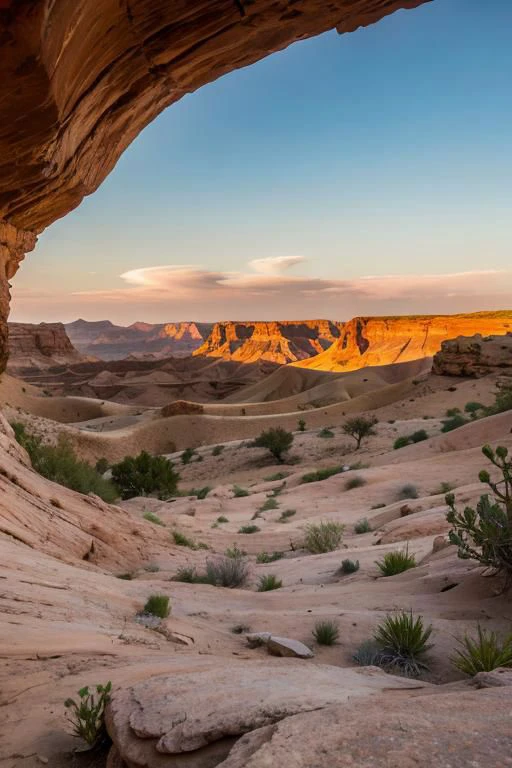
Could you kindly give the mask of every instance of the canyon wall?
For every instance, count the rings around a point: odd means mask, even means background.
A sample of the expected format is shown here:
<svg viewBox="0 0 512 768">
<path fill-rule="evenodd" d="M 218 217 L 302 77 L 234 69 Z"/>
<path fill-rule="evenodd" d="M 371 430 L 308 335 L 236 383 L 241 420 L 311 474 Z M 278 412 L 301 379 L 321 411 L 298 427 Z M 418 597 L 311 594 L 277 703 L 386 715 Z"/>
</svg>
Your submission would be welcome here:
<svg viewBox="0 0 512 768">
<path fill-rule="evenodd" d="M 205 355 L 246 363 L 266 360 L 280 364 L 285 364 L 299 360 L 303 360 L 319 353 L 328 348 L 340 335 L 342 324 L 326 320 L 307 320 L 303 321 L 261 322 L 219 322 L 215 324 L 209 337 L 193 354 L 198 356 Z"/>
<path fill-rule="evenodd" d="M 64 325 L 60 323 L 43 323 L 39 324 L 9 323 L 9 351 L 8 370 L 12 372 L 34 368 L 43 369 L 58 365 L 68 365 L 82 362 L 87 359 L 75 349 L 66 333 Z"/>
<path fill-rule="evenodd" d="M 153 324 L 142 322 L 136 322 L 127 327 L 115 325 L 109 321 L 101 321 L 91 322 L 80 319 L 64 326 L 71 340 L 79 351 L 106 360 L 119 360 L 130 356 L 147 358 L 182 357 L 191 355 L 203 342 L 212 330 L 213 324 L 207 323 L 184 322 L 160 324 Z"/>
<path fill-rule="evenodd" d="M 506 335 L 488 336 L 477 335 L 469 337 L 463 336 L 442 342 L 440 351 L 435 354 L 433 362 L 433 372 L 440 375 L 480 377 L 492 373 L 498 373 L 512 376 L 512 331 Z"/>
<path fill-rule="evenodd" d="M 463 315 L 383 317 L 357 317 L 344 324 L 340 337 L 325 351 L 311 358 L 295 363 L 300 366 L 313 369 L 331 371 L 349 371 L 368 366 L 384 365 L 412 360 L 432 356 L 440 350 L 442 342 L 462 335 L 469 336 L 479 333 L 485 335 L 493 334 L 503 335 L 512 330 L 512 311 L 485 312 Z"/>
<path fill-rule="evenodd" d="M 334 28 L 341 34 L 373 23 L 401 8 L 413 8 L 430 0 L 330 0 L 257 0 L 150 0 L 102 0 L 100 14 L 97 0 L 34 0 L 30 2 L 0 0 L 0 81 L 10 85 L 3 89 L 0 114 L 0 372 L 6 366 L 9 284 L 24 254 L 34 247 L 37 235 L 95 191 L 131 142 L 162 110 L 189 93 L 231 71 L 250 64 L 297 41 Z"/>
</svg>

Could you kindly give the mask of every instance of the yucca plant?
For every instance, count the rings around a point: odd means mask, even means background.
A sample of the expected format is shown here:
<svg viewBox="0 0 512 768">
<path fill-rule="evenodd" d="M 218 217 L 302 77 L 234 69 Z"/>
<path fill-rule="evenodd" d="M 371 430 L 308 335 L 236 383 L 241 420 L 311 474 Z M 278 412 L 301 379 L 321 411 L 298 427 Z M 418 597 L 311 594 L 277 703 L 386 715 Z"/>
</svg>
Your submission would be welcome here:
<svg viewBox="0 0 512 768">
<path fill-rule="evenodd" d="M 432 630 L 432 626 L 425 627 L 421 616 L 414 618 L 412 612 L 401 611 L 398 615 L 387 615 L 385 620 L 378 626 L 374 634 L 374 639 L 382 649 L 380 656 L 380 666 L 387 668 L 396 668 L 406 675 L 415 677 L 423 670 L 428 668 L 424 661 L 424 657 L 432 645 L 428 643 Z"/>
<path fill-rule="evenodd" d="M 381 561 L 376 561 L 376 564 L 384 577 L 392 576 L 403 572 L 416 566 L 415 556 L 408 553 L 408 547 L 404 551 L 395 551 L 386 553 Z"/>
<path fill-rule="evenodd" d="M 91 748 L 97 746 L 107 737 L 104 719 L 105 708 L 110 699 L 110 693 L 112 689 L 112 684 L 109 680 L 105 685 L 96 685 L 96 695 L 90 691 L 88 686 L 82 688 L 77 692 L 80 699 L 78 704 L 72 697 L 65 700 L 64 705 L 68 711 L 67 718 L 73 726 L 73 733 L 84 740 Z"/>
<path fill-rule="evenodd" d="M 259 578 L 258 591 L 263 592 L 270 591 L 278 589 L 282 587 L 282 580 L 278 579 L 276 575 L 272 574 L 263 575 Z"/>
<path fill-rule="evenodd" d="M 477 639 L 470 637 L 466 634 L 459 642 L 462 648 L 456 650 L 454 655 L 451 659 L 452 664 L 463 673 L 472 676 L 482 671 L 491 671 L 499 667 L 512 667 L 512 633 L 502 641 L 494 631 L 488 631 L 477 626 Z"/>
<path fill-rule="evenodd" d="M 333 646 L 339 638 L 339 628 L 337 623 L 331 620 L 323 620 L 316 623 L 312 633 L 314 638 L 319 645 Z"/>
<path fill-rule="evenodd" d="M 324 553 L 336 550 L 341 543 L 344 529 L 344 525 L 331 521 L 308 524 L 305 530 L 305 536 L 304 547 L 313 554 Z"/>
</svg>

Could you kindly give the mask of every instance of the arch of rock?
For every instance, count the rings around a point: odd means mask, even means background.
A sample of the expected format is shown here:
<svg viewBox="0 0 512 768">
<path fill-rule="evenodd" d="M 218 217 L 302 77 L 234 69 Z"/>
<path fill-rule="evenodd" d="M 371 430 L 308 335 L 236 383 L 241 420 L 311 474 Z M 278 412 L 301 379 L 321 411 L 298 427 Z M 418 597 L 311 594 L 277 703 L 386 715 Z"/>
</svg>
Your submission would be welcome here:
<svg viewBox="0 0 512 768">
<path fill-rule="evenodd" d="M 249 64 L 300 39 L 334 28 L 341 34 L 372 23 L 401 8 L 414 8 L 430 0 L 0 0 L 0 73 L 2 88 L 0 103 L 0 372 L 7 359 L 7 320 L 9 309 L 9 283 L 25 254 L 34 248 L 38 233 L 79 204 L 83 197 L 93 192 L 112 169 L 120 155 L 142 129 L 165 108 L 188 93 L 230 71 Z"/>
</svg>

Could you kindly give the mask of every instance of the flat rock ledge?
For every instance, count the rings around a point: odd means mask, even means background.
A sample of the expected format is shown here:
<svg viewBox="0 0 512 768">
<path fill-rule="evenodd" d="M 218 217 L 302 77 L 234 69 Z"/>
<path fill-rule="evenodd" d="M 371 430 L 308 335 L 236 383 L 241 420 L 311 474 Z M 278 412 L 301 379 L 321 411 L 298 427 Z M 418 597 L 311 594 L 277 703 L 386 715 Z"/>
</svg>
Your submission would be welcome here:
<svg viewBox="0 0 512 768">
<path fill-rule="evenodd" d="M 260 749 L 265 749 L 279 722 L 299 714 L 310 713 L 364 697 L 379 695 L 384 691 L 405 692 L 409 689 L 430 688 L 428 684 L 392 676 L 375 667 L 347 669 L 313 663 L 308 665 L 306 677 L 304 663 L 296 659 L 269 659 L 246 662 L 216 659 L 209 667 L 189 665 L 189 672 L 169 669 L 166 673 L 114 691 L 106 716 L 107 727 L 114 744 L 109 757 L 108 768 L 215 768 L 242 768 Z"/>
</svg>

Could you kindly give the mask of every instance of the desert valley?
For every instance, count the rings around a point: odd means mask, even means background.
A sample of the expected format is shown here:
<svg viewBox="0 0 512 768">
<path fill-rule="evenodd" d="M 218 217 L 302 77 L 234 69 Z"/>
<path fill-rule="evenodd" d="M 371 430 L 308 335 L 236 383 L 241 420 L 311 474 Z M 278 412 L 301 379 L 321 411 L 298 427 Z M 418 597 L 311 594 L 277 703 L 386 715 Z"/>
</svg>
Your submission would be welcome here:
<svg viewBox="0 0 512 768">
<path fill-rule="evenodd" d="M 458 0 L 86 0 L 0 0 L 0 627 L 0 768 L 512 768 L 512 285 L 509 199 L 511 4 Z"/>
</svg>

